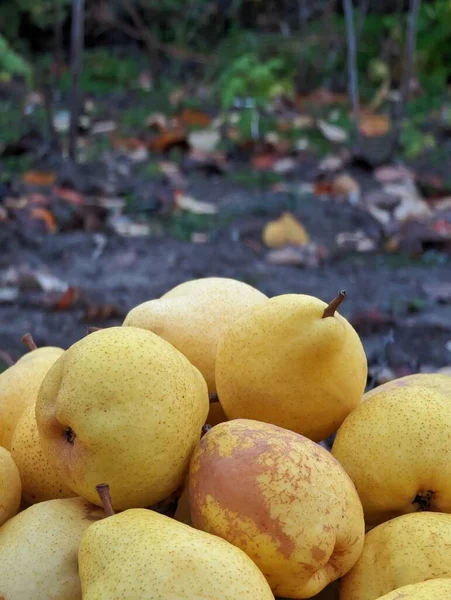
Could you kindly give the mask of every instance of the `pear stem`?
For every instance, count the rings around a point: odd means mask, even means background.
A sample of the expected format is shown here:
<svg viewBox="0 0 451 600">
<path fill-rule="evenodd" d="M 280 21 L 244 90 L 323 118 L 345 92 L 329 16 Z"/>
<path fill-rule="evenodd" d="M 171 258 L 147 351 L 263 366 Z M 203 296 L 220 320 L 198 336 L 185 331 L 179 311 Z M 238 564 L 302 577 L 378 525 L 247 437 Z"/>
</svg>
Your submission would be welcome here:
<svg viewBox="0 0 451 600">
<path fill-rule="evenodd" d="M 342 303 L 346 297 L 346 290 L 341 290 L 333 300 L 329 304 L 325 309 L 322 318 L 332 317 L 335 316 L 335 312 Z"/>
<path fill-rule="evenodd" d="M 30 333 L 26 333 L 21 339 L 22 342 L 26 345 L 30 352 L 37 349 L 37 345 L 35 343 L 31 334 Z"/>
<path fill-rule="evenodd" d="M 96 486 L 96 490 L 100 498 L 107 517 L 112 516 L 116 513 L 115 512 L 112 506 L 110 491 L 109 484 L 103 483 Z"/>
</svg>

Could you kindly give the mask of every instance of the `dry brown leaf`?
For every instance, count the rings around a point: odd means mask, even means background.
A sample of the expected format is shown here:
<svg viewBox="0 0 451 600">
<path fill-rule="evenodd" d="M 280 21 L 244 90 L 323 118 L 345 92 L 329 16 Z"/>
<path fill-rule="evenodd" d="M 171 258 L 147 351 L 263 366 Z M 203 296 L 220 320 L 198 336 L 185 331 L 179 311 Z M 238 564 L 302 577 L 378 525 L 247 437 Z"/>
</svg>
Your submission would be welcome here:
<svg viewBox="0 0 451 600">
<path fill-rule="evenodd" d="M 156 152 L 167 152 L 171 149 L 175 147 L 179 147 L 188 148 L 188 145 L 185 132 L 181 129 L 179 128 L 163 132 L 152 140 L 149 145 L 150 149 Z"/>
<path fill-rule="evenodd" d="M 23 180 L 25 184 L 36 186 L 42 186 L 46 187 L 54 184 L 56 180 L 56 175 L 52 172 L 28 171 L 23 176 Z"/>
<path fill-rule="evenodd" d="M 358 182 L 353 178 L 349 175 L 345 174 L 341 174 L 334 179 L 332 183 L 332 193 L 337 196 L 341 197 L 345 197 L 350 203 L 355 204 L 359 203 L 360 197 L 360 186 Z"/>
<path fill-rule="evenodd" d="M 54 310 L 61 311 L 68 310 L 73 307 L 80 298 L 81 294 L 79 288 L 73 287 L 69 287 L 55 303 L 52 307 Z"/>
<path fill-rule="evenodd" d="M 289 212 L 284 212 L 279 219 L 267 223 L 263 230 L 262 237 L 263 241 L 267 247 L 274 248 L 279 248 L 287 245 L 300 246 L 304 246 L 309 243 L 310 239 L 306 230 L 302 224 Z"/>
<path fill-rule="evenodd" d="M 147 117 L 145 121 L 145 126 L 153 128 L 158 131 L 164 131 L 168 127 L 167 117 L 162 113 L 153 113 Z"/>
<path fill-rule="evenodd" d="M 196 214 L 212 215 L 218 212 L 217 206 L 211 203 L 207 202 L 200 201 L 190 196 L 182 194 L 181 192 L 177 191 L 175 194 L 175 203 L 178 208 Z"/>
<path fill-rule="evenodd" d="M 57 230 L 57 226 L 55 218 L 53 214 L 48 210 L 44 208 L 38 207 L 40 208 L 32 208 L 30 213 L 33 219 L 42 221 L 45 225 L 49 233 L 55 233 Z"/>
<path fill-rule="evenodd" d="M 362 112 L 360 116 L 359 125 L 359 129 L 362 134 L 368 137 L 378 137 L 386 135 L 391 130 L 391 123 L 388 115 L 380 114 L 366 113 Z"/>
</svg>

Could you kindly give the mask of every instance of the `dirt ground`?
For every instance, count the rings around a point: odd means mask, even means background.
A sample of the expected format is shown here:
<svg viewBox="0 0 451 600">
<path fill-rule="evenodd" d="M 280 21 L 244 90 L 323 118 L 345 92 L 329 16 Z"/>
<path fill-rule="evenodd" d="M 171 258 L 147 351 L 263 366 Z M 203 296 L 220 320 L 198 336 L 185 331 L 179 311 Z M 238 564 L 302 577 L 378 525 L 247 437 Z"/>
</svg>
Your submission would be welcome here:
<svg viewBox="0 0 451 600">
<path fill-rule="evenodd" d="M 328 302 L 340 289 L 346 289 L 348 296 L 340 312 L 353 322 L 363 341 L 371 369 L 378 371 L 388 366 L 399 375 L 420 370 L 426 371 L 451 364 L 451 303 L 440 303 L 429 291 L 451 279 L 450 257 L 419 258 L 415 260 L 379 253 L 351 254 L 337 251 L 334 240 L 337 233 L 371 227 L 367 213 L 332 202 L 313 201 L 297 202 L 294 212 L 307 229 L 314 241 L 329 248 L 330 254 L 324 264 L 311 268 L 270 264 L 260 240 L 263 225 L 281 210 L 275 195 L 266 192 L 225 185 L 219 181 L 209 179 L 194 183 L 190 191 L 198 197 L 216 202 L 222 208 L 238 208 L 241 214 L 212 232 L 207 243 L 184 242 L 165 234 L 152 237 L 122 237 L 106 229 L 95 233 L 80 231 L 39 236 L 27 234 L 9 222 L 0 224 L 0 274 L 14 268 L 48 272 L 80 290 L 85 298 L 96 305 L 114 305 L 114 318 L 93 317 L 87 324 L 84 306 L 76 302 L 65 310 L 55 310 L 48 301 L 48 294 L 34 289 L 22 289 L 16 300 L 0 302 L 0 349 L 15 359 L 25 351 L 19 339 L 26 331 L 32 333 L 38 345 L 58 345 L 65 348 L 85 335 L 87 325 L 103 327 L 120 324 L 127 311 L 139 303 L 159 296 L 177 284 L 190 279 L 212 276 L 232 277 L 250 283 L 270 296 L 288 293 L 313 294 Z M 252 212 L 251 207 L 258 205 L 264 209 Z"/>
</svg>

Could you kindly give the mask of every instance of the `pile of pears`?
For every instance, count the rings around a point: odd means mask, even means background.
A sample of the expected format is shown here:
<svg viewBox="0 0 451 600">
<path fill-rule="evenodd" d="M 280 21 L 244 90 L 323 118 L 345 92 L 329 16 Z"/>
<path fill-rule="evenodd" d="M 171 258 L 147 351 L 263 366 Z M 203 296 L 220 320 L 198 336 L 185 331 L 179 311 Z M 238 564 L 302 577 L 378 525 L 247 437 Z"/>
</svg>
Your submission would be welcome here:
<svg viewBox="0 0 451 600">
<path fill-rule="evenodd" d="M 367 361 L 360 337 L 338 310 L 347 295 L 342 291 L 329 303 L 308 295 L 290 294 L 269 298 L 249 284 L 226 278 L 208 278 L 184 282 L 162 296 L 131 309 L 121 326 L 94 331 L 67 349 L 36 346 L 30 334 L 23 337 L 29 351 L 0 376 L 0 600 L 261 600 L 312 598 L 350 600 L 428 600 L 451 597 L 451 376 L 444 374 L 418 374 L 394 380 L 365 393 L 367 382 Z M 336 433 L 331 452 L 323 441 Z"/>
</svg>

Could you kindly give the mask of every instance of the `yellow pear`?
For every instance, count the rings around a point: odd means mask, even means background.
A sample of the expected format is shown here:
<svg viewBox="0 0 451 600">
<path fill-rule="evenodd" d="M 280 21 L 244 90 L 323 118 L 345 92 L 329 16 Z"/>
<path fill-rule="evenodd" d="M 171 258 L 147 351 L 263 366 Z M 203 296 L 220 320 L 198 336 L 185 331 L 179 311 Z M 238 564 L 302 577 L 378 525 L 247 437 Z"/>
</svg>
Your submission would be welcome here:
<svg viewBox="0 0 451 600">
<path fill-rule="evenodd" d="M 304 295 L 285 295 L 272 298 L 250 310 L 229 328 L 219 344 L 216 365 L 216 378 L 218 395 L 228 419 L 246 418 L 268 422 L 304 435 L 318 442 L 336 431 L 346 417 L 361 401 L 367 378 L 367 360 L 359 337 L 349 322 L 335 311 L 345 295 L 342 291 L 329 306 L 315 297 Z"/>
<path fill-rule="evenodd" d="M 354 486 L 342 467 L 324 448 L 299 434 L 262 422 L 240 419 L 216 425 L 203 437 L 192 456 L 189 485 L 191 513 L 194 526 L 225 539 L 243 550 L 257 565 L 265 575 L 275 595 L 287 598 L 308 598 L 318 593 L 331 582 L 344 575 L 356 562 L 362 549 L 364 538 L 364 524 L 362 507 Z"/>
<path fill-rule="evenodd" d="M 216 392 L 215 377 L 215 366 L 217 347 L 219 341 L 229 326 L 252 306 L 263 303 L 268 299 L 265 295 L 248 284 L 233 279 L 212 277 L 189 281 L 178 285 L 158 299 L 146 302 L 131 310 L 124 321 L 124 325 L 144 328 L 157 334 L 169 342 L 187 357 L 193 365 L 199 369 L 206 380 L 210 394 Z"/>
<path fill-rule="evenodd" d="M 21 499 L 21 483 L 19 471 L 9 451 L 0 446 L 0 526 L 2 526 L 5 522 L 16 514 L 19 510 Z"/>
<path fill-rule="evenodd" d="M 442 512 L 451 512 L 451 463 L 448 457 L 450 440 L 448 434 L 451 429 L 451 399 L 434 390 L 423 386 L 392 387 L 378 393 L 359 405 L 357 409 L 349 415 L 337 433 L 331 452 L 343 466 L 355 484 L 363 505 L 367 525 L 371 527 L 402 514 L 427 509 Z"/>
<path fill-rule="evenodd" d="M 242 551 L 223 540 L 192 528 L 153 511 L 139 509 L 130 509 L 94 524 L 88 529 L 82 539 L 79 551 L 79 570 L 82 586 L 83 600 L 114 600 L 118 599 L 145 600 L 275 600 L 263 576 L 256 566 Z"/>
<path fill-rule="evenodd" d="M 36 407 L 37 424 L 44 454 L 56 469 L 63 482 L 81 496 L 95 504 L 99 502 L 95 487 L 100 481 L 110 482 L 114 508 L 121 510 L 131 507 L 146 507 L 163 500 L 181 485 L 187 470 L 191 454 L 199 438 L 208 413 L 209 403 L 206 383 L 199 371 L 173 346 L 152 332 L 132 327 L 113 327 L 92 333 L 69 348 L 48 373 L 41 386 Z"/>
<path fill-rule="evenodd" d="M 61 478 L 50 464 L 42 450 L 37 427 L 34 403 L 24 410 L 15 428 L 11 446 L 11 453 L 19 470 L 22 484 L 22 498 L 29 505 L 48 500 L 60 498 L 69 498 L 77 495 L 62 482 Z"/>
<path fill-rule="evenodd" d="M 404 586 L 393 591 L 379 598 L 378 600 L 446 600 L 451 598 L 451 579 L 445 578 L 441 578 L 439 579 L 431 579 L 424 582 Z"/>
<path fill-rule="evenodd" d="M 24 409 L 28 406 L 35 403 L 38 391 L 42 381 L 50 368 L 63 353 L 63 349 L 55 347 L 43 347 L 34 350 L 23 356 L 13 365 L 0 375 L 0 445 L 10 450 L 12 436 L 17 423 Z"/>
<path fill-rule="evenodd" d="M 265 227 L 262 234 L 263 241 L 269 248 L 278 248 L 290 244 L 300 246 L 306 245 L 310 240 L 308 233 L 302 224 L 289 212 L 284 212 L 277 220 L 269 222 Z"/>
<path fill-rule="evenodd" d="M 79 544 L 85 530 L 95 521 L 105 516 L 103 509 L 91 505 L 80 498 L 58 499 L 40 503 L 28 508 L 8 521 L 0 530 L 0 598 L 7 600 L 82 600 L 77 560 Z"/>
<path fill-rule="evenodd" d="M 418 373 L 391 380 L 365 393 L 363 397 L 363 402 L 374 396 L 391 389 L 400 387 L 421 386 L 440 392 L 451 399 L 451 376 L 445 374 L 435 373 Z"/>
<path fill-rule="evenodd" d="M 379 525 L 366 534 L 363 550 L 359 559 L 352 569 L 340 581 L 340 600 L 374 600 L 400 587 L 432 579 L 451 577 L 451 562 L 449 556 L 451 545 L 451 515 L 440 513 L 423 512 L 404 515 Z"/>
</svg>

